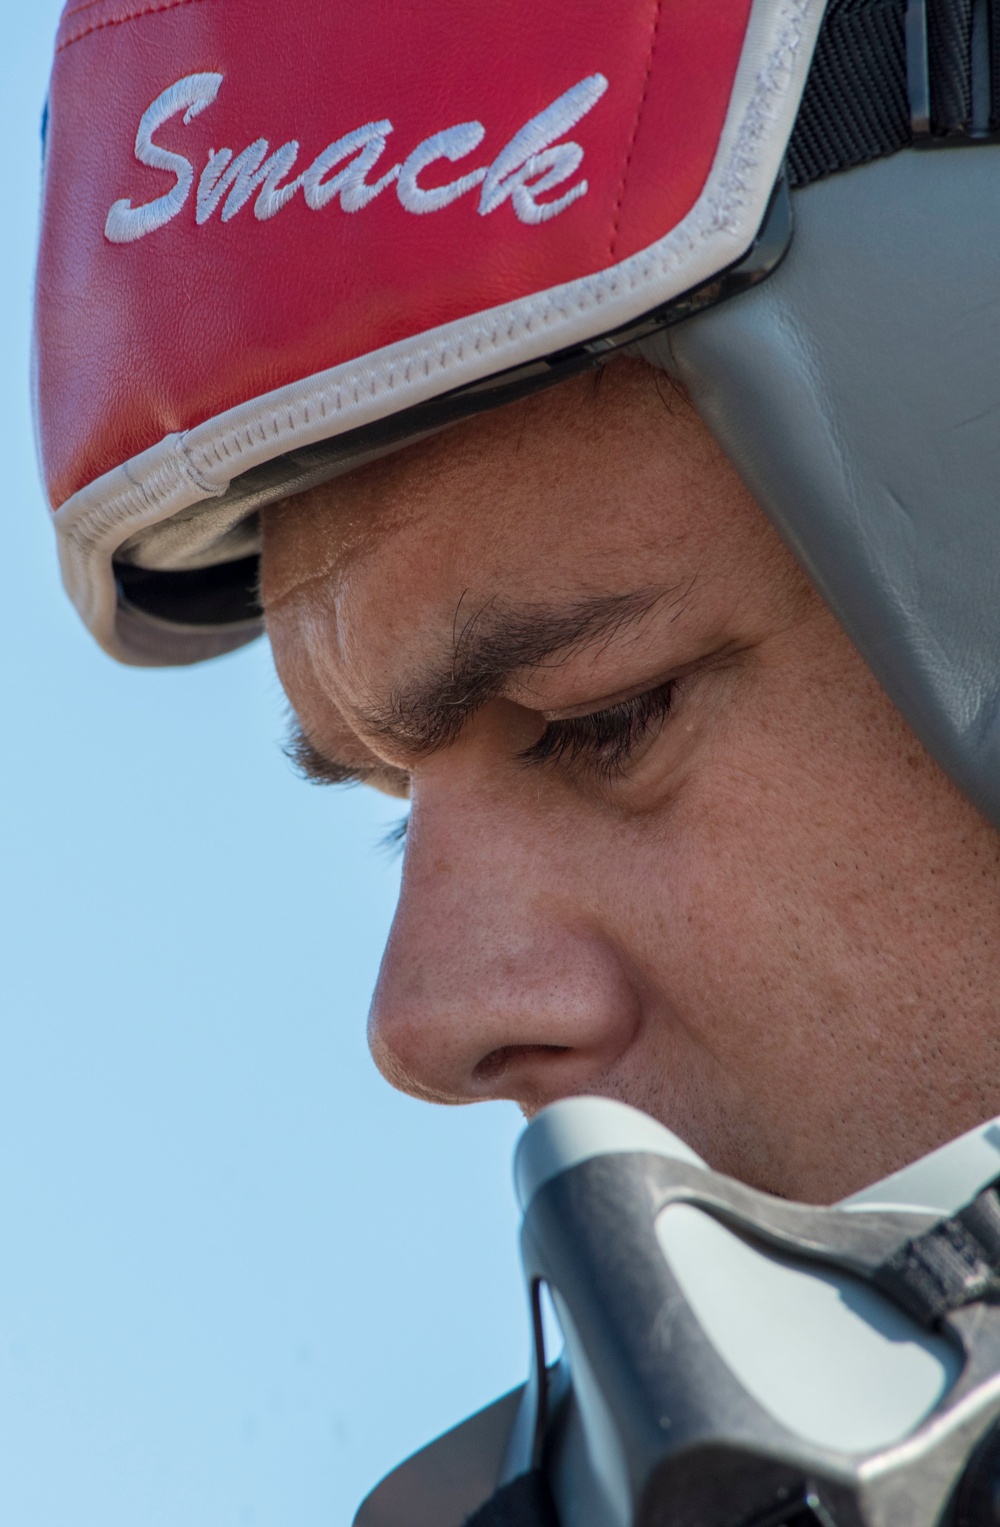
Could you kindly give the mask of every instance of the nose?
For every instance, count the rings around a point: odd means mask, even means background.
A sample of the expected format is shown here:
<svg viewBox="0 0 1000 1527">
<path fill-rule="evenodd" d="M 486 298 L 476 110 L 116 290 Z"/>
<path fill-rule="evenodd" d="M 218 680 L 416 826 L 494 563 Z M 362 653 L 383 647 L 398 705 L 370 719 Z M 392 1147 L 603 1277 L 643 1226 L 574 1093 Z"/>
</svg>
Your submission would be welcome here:
<svg viewBox="0 0 1000 1527">
<path fill-rule="evenodd" d="M 453 800 L 414 805 L 409 826 L 401 896 L 383 960 L 370 1013 L 369 1040 L 376 1063 L 393 1086 L 431 1100 L 457 1103 L 489 1098 L 513 1098 L 530 1112 L 557 1098 L 595 1089 L 632 1042 L 638 1029 L 639 999 L 614 938 L 603 922 L 595 884 L 587 869 L 587 844 L 577 830 L 561 848 L 550 827 L 544 842 L 532 821 L 472 802 L 465 811 Z"/>
</svg>

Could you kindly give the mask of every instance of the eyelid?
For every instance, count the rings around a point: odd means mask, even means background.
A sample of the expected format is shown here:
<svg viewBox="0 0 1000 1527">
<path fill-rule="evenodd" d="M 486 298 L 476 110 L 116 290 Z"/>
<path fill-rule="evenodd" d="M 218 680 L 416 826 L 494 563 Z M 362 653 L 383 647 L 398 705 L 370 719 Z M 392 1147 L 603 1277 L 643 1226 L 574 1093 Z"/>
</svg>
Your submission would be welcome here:
<svg viewBox="0 0 1000 1527">
<path fill-rule="evenodd" d="M 584 718 L 592 715 L 599 715 L 620 705 L 662 689 L 671 684 L 676 685 L 693 674 L 708 671 L 731 662 L 746 650 L 740 643 L 730 640 L 689 660 L 685 661 L 640 682 L 597 700 L 588 700 L 577 706 L 556 710 L 540 712 L 545 723 Z"/>
<path fill-rule="evenodd" d="M 574 720 L 580 720 L 592 716 L 599 716 L 620 706 L 653 693 L 676 681 L 677 675 L 672 672 L 669 676 L 646 680 L 597 700 L 584 701 L 578 706 L 552 711 L 543 711 L 542 716 L 546 724 Z"/>
<path fill-rule="evenodd" d="M 663 723 L 669 715 L 676 683 L 670 680 L 632 695 L 610 706 L 569 717 L 557 718 L 548 722 L 541 736 L 518 756 L 522 764 L 540 766 L 562 762 L 569 765 L 583 761 L 608 778 L 624 774 L 636 751 L 655 723 Z"/>
</svg>

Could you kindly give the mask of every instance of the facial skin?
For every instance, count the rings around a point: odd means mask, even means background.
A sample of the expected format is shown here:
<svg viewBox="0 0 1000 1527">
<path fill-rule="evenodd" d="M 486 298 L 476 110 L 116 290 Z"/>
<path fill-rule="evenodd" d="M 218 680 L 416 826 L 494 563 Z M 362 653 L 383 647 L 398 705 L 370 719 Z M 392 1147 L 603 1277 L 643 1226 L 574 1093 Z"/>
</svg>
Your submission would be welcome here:
<svg viewBox="0 0 1000 1527">
<path fill-rule="evenodd" d="M 622 362 L 456 428 L 276 508 L 266 515 L 262 586 L 277 669 L 322 773 L 346 772 L 412 798 L 401 897 L 372 1006 L 369 1036 L 376 1061 L 393 1084 L 440 1103 L 512 1097 L 529 1113 L 565 1094 L 596 1093 L 622 1099 L 659 1117 L 719 1169 L 776 1193 L 832 1202 L 1000 1110 L 1000 858 L 997 837 L 916 742 L 685 400 L 641 361 Z"/>
</svg>

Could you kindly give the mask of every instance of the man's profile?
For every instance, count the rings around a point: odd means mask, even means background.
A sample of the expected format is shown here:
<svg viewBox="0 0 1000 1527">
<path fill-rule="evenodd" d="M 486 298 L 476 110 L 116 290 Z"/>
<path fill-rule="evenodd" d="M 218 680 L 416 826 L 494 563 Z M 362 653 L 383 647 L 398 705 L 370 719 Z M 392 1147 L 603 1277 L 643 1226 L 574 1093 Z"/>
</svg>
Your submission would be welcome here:
<svg viewBox="0 0 1000 1527">
<path fill-rule="evenodd" d="M 530 1111 L 564 1094 L 605 1093 L 649 1110 L 722 1170 L 791 1197 L 832 1202 L 990 1114 L 994 937 L 1000 883 L 994 835 L 913 740 L 683 397 L 640 361 L 626 359 L 300 496 L 265 514 L 263 595 L 278 667 L 309 742 L 301 756 L 312 773 L 358 778 L 412 796 L 403 890 L 371 1015 L 375 1057 L 394 1081 L 439 1102 L 511 1096 Z"/>
<path fill-rule="evenodd" d="M 390 1082 L 433 1103 L 512 1097 L 529 1116 L 582 1094 L 630 1104 L 668 1128 L 713 1171 L 775 1198 L 831 1206 L 1000 1113 L 1000 760 L 996 507 L 997 323 L 995 247 L 1000 146 L 1000 10 L 942 0 L 736 0 L 605 6 L 435 4 L 354 12 L 301 0 L 287 18 L 263 1 L 129 8 L 74 2 L 65 9 L 54 78 L 38 303 L 39 422 L 67 586 L 96 638 L 117 658 L 143 664 L 191 662 L 227 651 L 266 629 L 296 722 L 291 751 L 309 779 L 366 784 L 410 800 L 402 892 L 371 1010 L 370 1048 Z M 981 1280 L 963 1302 L 992 1298 L 990 1206 L 956 1231 Z M 887 1255 L 868 1269 L 885 1296 L 911 1302 Z M 107 109 L 95 82 L 114 71 L 118 93 Z"/>
</svg>

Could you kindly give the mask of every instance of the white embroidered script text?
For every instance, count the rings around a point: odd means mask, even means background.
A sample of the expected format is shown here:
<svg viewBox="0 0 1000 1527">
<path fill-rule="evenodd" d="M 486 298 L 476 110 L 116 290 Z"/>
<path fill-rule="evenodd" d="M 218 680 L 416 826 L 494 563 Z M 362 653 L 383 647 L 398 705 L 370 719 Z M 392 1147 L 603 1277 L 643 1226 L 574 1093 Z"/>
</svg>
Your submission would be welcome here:
<svg viewBox="0 0 1000 1527">
<path fill-rule="evenodd" d="M 586 178 L 567 186 L 582 164 L 583 150 L 578 143 L 560 140 L 589 112 L 609 87 L 606 77 L 596 72 L 570 88 L 520 129 L 490 163 L 471 170 L 442 185 L 426 186 L 421 177 L 441 160 L 456 164 L 477 151 L 487 134 L 479 121 L 462 122 L 429 135 L 404 159 L 373 180 L 369 178 L 385 151 L 394 124 L 387 118 L 365 124 L 332 141 L 299 174 L 289 179 L 299 159 L 300 143 L 292 139 L 272 151 L 268 139 L 260 137 L 237 154 L 229 147 L 210 150 L 195 187 L 195 218 L 200 227 L 220 209 L 221 221 L 228 222 L 252 201 L 257 220 L 271 219 L 300 192 L 309 209 L 319 212 L 336 198 L 345 213 L 361 211 L 392 184 L 403 210 L 416 216 L 436 212 L 481 186 L 477 211 L 485 217 L 509 201 L 516 217 L 524 224 L 539 224 L 557 216 L 589 190 Z M 171 188 L 151 201 L 135 206 L 128 197 L 115 201 L 106 217 L 105 236 L 113 243 L 132 243 L 162 228 L 183 210 L 195 185 L 196 169 L 190 158 L 156 144 L 153 134 L 178 115 L 185 125 L 213 104 L 225 80 L 220 72 L 190 74 L 163 91 L 143 114 L 135 137 L 135 158 L 141 165 L 174 176 Z M 560 187 L 566 187 L 559 196 L 542 200 Z"/>
</svg>

